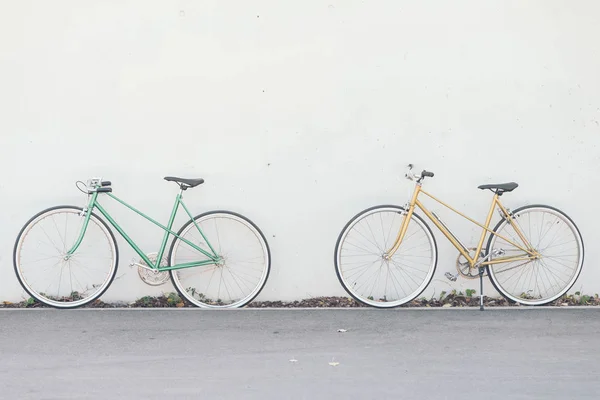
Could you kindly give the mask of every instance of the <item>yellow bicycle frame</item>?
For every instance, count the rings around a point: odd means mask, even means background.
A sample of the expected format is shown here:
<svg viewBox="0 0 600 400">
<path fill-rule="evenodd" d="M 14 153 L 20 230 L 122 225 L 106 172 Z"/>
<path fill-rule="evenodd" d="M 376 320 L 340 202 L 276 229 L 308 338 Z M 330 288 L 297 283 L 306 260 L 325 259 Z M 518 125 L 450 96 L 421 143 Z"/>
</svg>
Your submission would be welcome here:
<svg viewBox="0 0 600 400">
<path fill-rule="evenodd" d="M 494 193 L 492 203 L 485 224 L 481 224 L 458 211 L 422 189 L 422 183 L 417 183 L 408 208 L 404 213 L 404 218 L 399 232 L 393 246 L 386 254 L 386 258 L 391 258 L 399 248 L 406 234 L 410 220 L 414 212 L 415 206 L 418 206 L 423 212 L 438 228 L 442 233 L 465 258 L 470 264 L 469 270 L 478 266 L 482 266 L 517 261 L 530 261 L 536 259 L 541 255 L 534 249 L 521 232 L 517 224 L 505 207 L 501 204 L 498 193 Z M 418 198 L 421 193 L 425 195 L 459 215 L 482 228 L 483 231 L 475 253 L 475 257 L 471 257 L 468 250 L 464 247 L 441 221 L 437 218 L 420 202 Z M 522 255 L 504 257 L 500 257 L 493 260 L 483 261 L 478 261 L 484 242 L 488 232 L 504 240 L 524 252 Z M 503 215 L 512 226 L 519 237 L 523 241 L 524 246 L 519 245 L 497 233 L 489 228 L 496 205 L 500 209 Z M 490 257 L 489 253 L 486 258 Z"/>
</svg>

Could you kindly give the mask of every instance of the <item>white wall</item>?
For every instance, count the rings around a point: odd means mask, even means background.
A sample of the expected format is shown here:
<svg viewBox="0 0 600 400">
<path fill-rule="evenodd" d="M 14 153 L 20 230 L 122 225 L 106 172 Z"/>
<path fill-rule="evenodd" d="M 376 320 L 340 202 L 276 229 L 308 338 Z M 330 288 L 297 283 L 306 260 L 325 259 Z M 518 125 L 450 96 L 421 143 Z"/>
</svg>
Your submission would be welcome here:
<svg viewBox="0 0 600 400">
<path fill-rule="evenodd" d="M 273 251 L 273 272 L 259 299 L 298 299 L 311 296 L 344 294 L 333 269 L 333 250 L 339 231 L 356 212 L 379 203 L 404 203 L 412 187 L 401 177 L 409 161 L 437 173 L 426 185 L 428 190 L 483 221 L 491 195 L 475 188 L 481 183 L 515 180 L 522 186 L 504 198 L 509 208 L 538 201 L 559 207 L 573 217 L 583 233 L 587 252 L 584 270 L 573 290 L 600 292 L 599 222 L 600 54 L 598 50 L 600 2 L 594 1 L 356 1 L 245 1 L 12 1 L 0 2 L 0 250 L 0 300 L 18 300 L 25 296 L 14 275 L 11 256 L 16 235 L 28 218 L 41 209 L 61 203 L 81 204 L 85 199 L 74 186 L 75 181 L 97 175 L 113 181 L 115 194 L 166 222 L 177 187 L 161 180 L 166 174 L 206 178 L 206 184 L 187 193 L 186 202 L 196 213 L 213 208 L 228 208 L 246 214 L 264 230 Z M 139 296 L 173 290 L 170 283 L 157 289 L 144 285 L 128 265 L 135 253 L 119 240 L 122 258 L 118 279 L 102 299 L 132 300 Z M 162 233 L 113 203 L 108 207 L 149 253 L 158 249 Z M 449 288 L 444 272 L 453 271 L 456 253 L 436 230 L 442 256 L 429 293 Z M 457 232 L 470 244 L 478 239 L 478 230 L 459 221 Z M 477 288 L 477 281 L 458 281 L 454 288 Z M 444 211 L 440 213 L 450 225 L 456 220 Z"/>
</svg>

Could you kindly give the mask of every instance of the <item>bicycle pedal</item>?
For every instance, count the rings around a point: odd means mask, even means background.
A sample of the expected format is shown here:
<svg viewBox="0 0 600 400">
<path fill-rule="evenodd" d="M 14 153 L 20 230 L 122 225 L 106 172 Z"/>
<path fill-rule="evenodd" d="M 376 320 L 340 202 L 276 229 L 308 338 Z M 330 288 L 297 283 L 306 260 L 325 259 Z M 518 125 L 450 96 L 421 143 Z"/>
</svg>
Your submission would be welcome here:
<svg viewBox="0 0 600 400">
<path fill-rule="evenodd" d="M 453 282 L 457 281 L 458 275 L 454 275 L 449 272 L 446 272 L 445 275 L 446 278 Z"/>
</svg>

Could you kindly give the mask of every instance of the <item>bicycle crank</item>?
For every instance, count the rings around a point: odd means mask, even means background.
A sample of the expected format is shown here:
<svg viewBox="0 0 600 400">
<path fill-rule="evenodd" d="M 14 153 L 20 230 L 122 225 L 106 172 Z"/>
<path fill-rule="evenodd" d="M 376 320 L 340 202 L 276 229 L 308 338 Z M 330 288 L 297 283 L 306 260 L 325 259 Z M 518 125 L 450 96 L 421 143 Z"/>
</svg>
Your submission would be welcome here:
<svg viewBox="0 0 600 400">
<path fill-rule="evenodd" d="M 476 267 L 469 269 L 470 266 L 469 263 L 461 253 L 457 258 L 456 265 L 459 275 L 467 279 L 475 279 L 479 278 L 479 268 Z M 470 248 L 467 250 L 474 252 L 478 249 L 475 248 Z M 484 256 L 483 252 L 480 252 L 479 258 L 483 258 Z M 483 277 L 487 276 L 487 272 L 484 272 Z"/>
<path fill-rule="evenodd" d="M 138 274 L 141 280 L 145 283 L 151 286 L 158 286 L 163 284 L 170 280 L 170 276 L 168 271 L 158 271 L 153 269 L 146 264 L 144 260 L 140 260 L 139 263 L 135 263 L 138 265 Z M 154 263 L 156 262 L 158 254 L 156 253 L 151 253 L 146 255 L 151 262 Z M 167 266 L 167 259 L 163 256 L 160 266 Z"/>
</svg>

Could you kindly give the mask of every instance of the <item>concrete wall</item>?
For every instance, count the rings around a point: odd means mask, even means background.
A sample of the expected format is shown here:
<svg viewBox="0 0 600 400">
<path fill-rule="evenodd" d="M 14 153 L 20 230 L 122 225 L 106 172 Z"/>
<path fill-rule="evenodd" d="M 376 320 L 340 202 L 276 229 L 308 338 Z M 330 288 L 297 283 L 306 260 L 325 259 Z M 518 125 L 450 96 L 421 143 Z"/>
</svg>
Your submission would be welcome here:
<svg viewBox="0 0 600 400">
<path fill-rule="evenodd" d="M 273 272 L 259 299 L 298 299 L 311 296 L 344 294 L 333 269 L 333 251 L 337 235 L 349 218 L 369 205 L 405 202 L 412 188 L 402 177 L 407 162 L 437 172 L 426 184 L 427 190 L 483 221 L 491 195 L 475 188 L 480 183 L 515 180 L 522 186 L 504 199 L 509 208 L 538 201 L 562 208 L 579 224 L 587 249 L 585 268 L 573 290 L 600 292 L 600 224 L 597 202 L 600 185 L 600 54 L 598 50 L 600 2 L 594 1 L 354 1 L 316 0 L 298 1 L 4 1 L 0 3 L 0 278 L 0 299 L 18 300 L 25 296 L 14 275 L 11 258 L 15 237 L 28 218 L 41 209 L 61 203 L 81 204 L 86 199 L 74 186 L 75 181 L 98 175 L 113 181 L 115 194 L 166 222 L 177 187 L 161 180 L 167 174 L 206 178 L 206 184 L 187 193 L 187 204 L 196 212 L 217 208 L 231 209 L 249 216 L 264 230 L 273 251 Z M 172 289 L 170 283 L 157 289 L 144 285 L 128 264 L 135 254 L 119 240 L 122 256 L 119 277 L 103 298 L 125 300 Z M 157 251 L 162 233 L 115 204 L 104 201 L 147 252 Z M 437 233 L 441 254 L 438 271 L 428 293 L 449 289 L 444 272 L 453 270 L 457 252 Z M 439 209 L 441 215 L 470 244 L 477 241 L 479 231 Z M 475 288 L 478 282 L 459 280 L 452 288 Z"/>
</svg>

